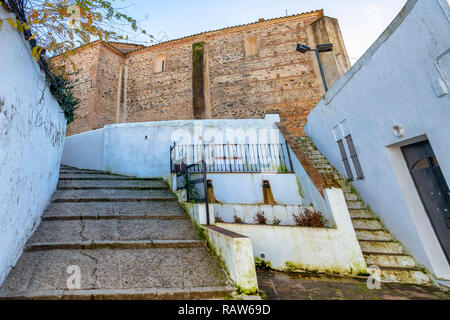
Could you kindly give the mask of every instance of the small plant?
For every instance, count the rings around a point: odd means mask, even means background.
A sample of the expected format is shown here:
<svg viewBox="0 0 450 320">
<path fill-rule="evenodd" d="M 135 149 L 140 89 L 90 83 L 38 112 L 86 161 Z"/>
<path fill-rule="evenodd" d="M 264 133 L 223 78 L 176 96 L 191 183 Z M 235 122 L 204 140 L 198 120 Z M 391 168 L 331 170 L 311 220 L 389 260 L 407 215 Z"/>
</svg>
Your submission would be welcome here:
<svg viewBox="0 0 450 320">
<path fill-rule="evenodd" d="M 293 215 L 294 221 L 296 226 L 303 227 L 314 227 L 318 228 L 325 227 L 328 222 L 328 220 L 324 218 L 324 216 L 318 211 L 312 211 L 306 208 L 302 214 L 300 211 L 299 215 Z"/>
<path fill-rule="evenodd" d="M 272 225 L 277 226 L 279 226 L 281 224 L 281 220 L 276 217 L 275 217 L 272 223 Z"/>
<path fill-rule="evenodd" d="M 224 222 L 220 215 L 218 214 L 216 215 L 215 216 L 215 221 L 221 223 L 223 223 Z"/>
<path fill-rule="evenodd" d="M 272 267 L 270 262 L 264 260 L 257 257 L 255 257 L 255 266 L 257 269 L 264 270 L 271 270 Z"/>
<path fill-rule="evenodd" d="M 268 223 L 267 218 L 265 216 L 263 211 L 259 211 L 256 213 L 255 222 L 258 224 L 263 225 L 267 225 Z"/>
<path fill-rule="evenodd" d="M 243 220 L 236 215 L 234 217 L 234 223 L 238 224 L 242 224 L 244 223 Z"/>
</svg>

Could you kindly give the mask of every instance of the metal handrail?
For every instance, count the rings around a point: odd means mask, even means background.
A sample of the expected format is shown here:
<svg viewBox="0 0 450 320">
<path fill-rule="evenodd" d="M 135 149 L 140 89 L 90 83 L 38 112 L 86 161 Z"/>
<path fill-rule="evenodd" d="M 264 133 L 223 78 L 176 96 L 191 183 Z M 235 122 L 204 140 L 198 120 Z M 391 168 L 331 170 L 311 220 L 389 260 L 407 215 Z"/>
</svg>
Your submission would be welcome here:
<svg viewBox="0 0 450 320">
<path fill-rule="evenodd" d="M 194 164 L 204 159 L 206 163 L 207 172 L 230 173 L 251 173 L 268 172 L 272 173 L 289 172 L 293 172 L 292 162 L 289 148 L 285 142 L 278 144 L 215 144 L 193 145 L 175 145 L 170 148 L 171 162 L 171 169 L 174 173 L 174 164 L 183 162 L 187 165 Z"/>
</svg>

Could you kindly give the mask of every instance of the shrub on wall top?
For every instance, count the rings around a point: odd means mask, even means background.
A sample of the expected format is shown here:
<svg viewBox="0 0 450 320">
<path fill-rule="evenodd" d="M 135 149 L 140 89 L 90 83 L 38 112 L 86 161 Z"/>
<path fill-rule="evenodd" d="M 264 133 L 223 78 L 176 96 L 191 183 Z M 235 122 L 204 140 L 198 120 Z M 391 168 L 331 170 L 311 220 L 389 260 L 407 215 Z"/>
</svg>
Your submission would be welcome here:
<svg viewBox="0 0 450 320">
<path fill-rule="evenodd" d="M 293 215 L 295 225 L 301 227 L 313 227 L 320 228 L 325 227 L 328 222 L 328 220 L 324 218 L 324 216 L 318 211 L 312 211 L 306 208 L 304 211 L 299 213 L 299 215 Z"/>
</svg>

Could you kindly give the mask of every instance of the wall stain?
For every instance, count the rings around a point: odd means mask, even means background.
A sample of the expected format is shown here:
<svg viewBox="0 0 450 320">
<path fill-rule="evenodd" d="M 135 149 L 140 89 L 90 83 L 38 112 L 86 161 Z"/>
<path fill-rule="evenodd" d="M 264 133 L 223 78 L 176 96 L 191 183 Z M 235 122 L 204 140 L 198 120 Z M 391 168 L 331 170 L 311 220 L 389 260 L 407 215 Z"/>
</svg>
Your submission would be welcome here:
<svg viewBox="0 0 450 320">
<path fill-rule="evenodd" d="M 0 97 L 0 114 L 2 111 L 3 106 L 4 108 L 5 103 L 5 99 L 2 97 Z"/>
</svg>

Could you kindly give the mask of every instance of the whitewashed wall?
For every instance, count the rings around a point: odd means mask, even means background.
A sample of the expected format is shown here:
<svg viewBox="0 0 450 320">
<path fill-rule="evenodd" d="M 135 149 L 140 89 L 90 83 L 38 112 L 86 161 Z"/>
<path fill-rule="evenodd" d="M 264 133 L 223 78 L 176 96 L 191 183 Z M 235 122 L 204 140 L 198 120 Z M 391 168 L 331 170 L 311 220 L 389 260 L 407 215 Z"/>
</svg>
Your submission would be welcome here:
<svg viewBox="0 0 450 320">
<path fill-rule="evenodd" d="M 298 215 L 304 212 L 304 208 L 313 209 L 310 207 L 287 205 L 254 205 L 232 204 L 213 204 L 214 213 L 216 217 L 220 217 L 225 223 L 234 223 L 235 216 L 241 219 L 245 224 L 255 224 L 256 213 L 263 212 L 268 222 L 267 224 L 273 224 L 276 219 L 280 220 L 280 225 L 287 226 L 292 226 L 296 224 L 292 215 Z"/>
<path fill-rule="evenodd" d="M 109 125 L 102 129 L 73 136 L 66 138 L 62 163 L 82 169 L 103 170 L 136 177 L 167 177 L 170 173 L 169 163 L 170 159 L 169 148 L 175 142 L 179 145 L 221 143 L 274 143 L 285 142 L 275 124 L 279 120 L 279 116 L 268 115 L 266 119 L 212 120 L 180 120 Z M 241 137 L 247 137 L 244 141 L 240 140 Z"/>
<path fill-rule="evenodd" d="M 47 88 L 41 72 L 31 56 L 31 50 L 21 34 L 11 28 L 8 23 L 4 23 L 0 31 L 0 46 L 2 50 L 0 57 L 0 285 L 20 256 L 27 240 L 40 222 L 40 218 L 56 188 L 59 172 L 60 159 L 63 147 L 66 124 L 63 113 Z M 10 16 L 0 5 L 0 19 Z"/>
<path fill-rule="evenodd" d="M 339 152 L 331 129 L 343 121 L 345 129 L 353 138 L 366 180 L 353 182 L 362 197 L 381 218 L 387 226 L 417 260 L 439 278 L 450 279 L 450 268 L 431 226 L 400 151 L 401 146 L 428 138 L 435 152 L 448 183 L 450 183 L 450 102 L 449 87 L 450 65 L 450 29 L 448 0 L 415 1 L 409 0 L 404 9 L 379 39 L 345 76 L 338 80 L 309 116 L 306 131 L 320 150 L 334 166 L 344 174 Z M 406 134 L 400 139 L 393 134 L 394 125 L 403 125 Z"/>
<path fill-rule="evenodd" d="M 62 157 L 62 163 L 68 166 L 76 167 L 82 169 L 99 170 L 103 170 L 104 160 L 104 129 L 100 129 L 98 130 L 90 131 L 73 136 L 68 139 L 66 137 L 66 143 Z"/>
<path fill-rule="evenodd" d="M 301 194 L 301 189 L 297 182 L 296 174 L 272 174 L 250 173 L 208 173 L 208 180 L 212 180 L 215 198 L 221 203 L 240 204 L 264 204 L 263 187 L 263 180 L 269 181 L 275 202 L 281 205 L 301 205 L 305 202 Z"/>
<path fill-rule="evenodd" d="M 367 267 L 357 239 L 347 207 L 342 189 L 325 189 L 325 200 L 336 224 L 336 228 L 311 228 L 280 226 L 216 223 L 218 227 L 247 236 L 252 239 L 254 256 L 269 263 L 273 269 L 283 271 L 303 271 L 357 275 L 367 273 Z"/>
</svg>

